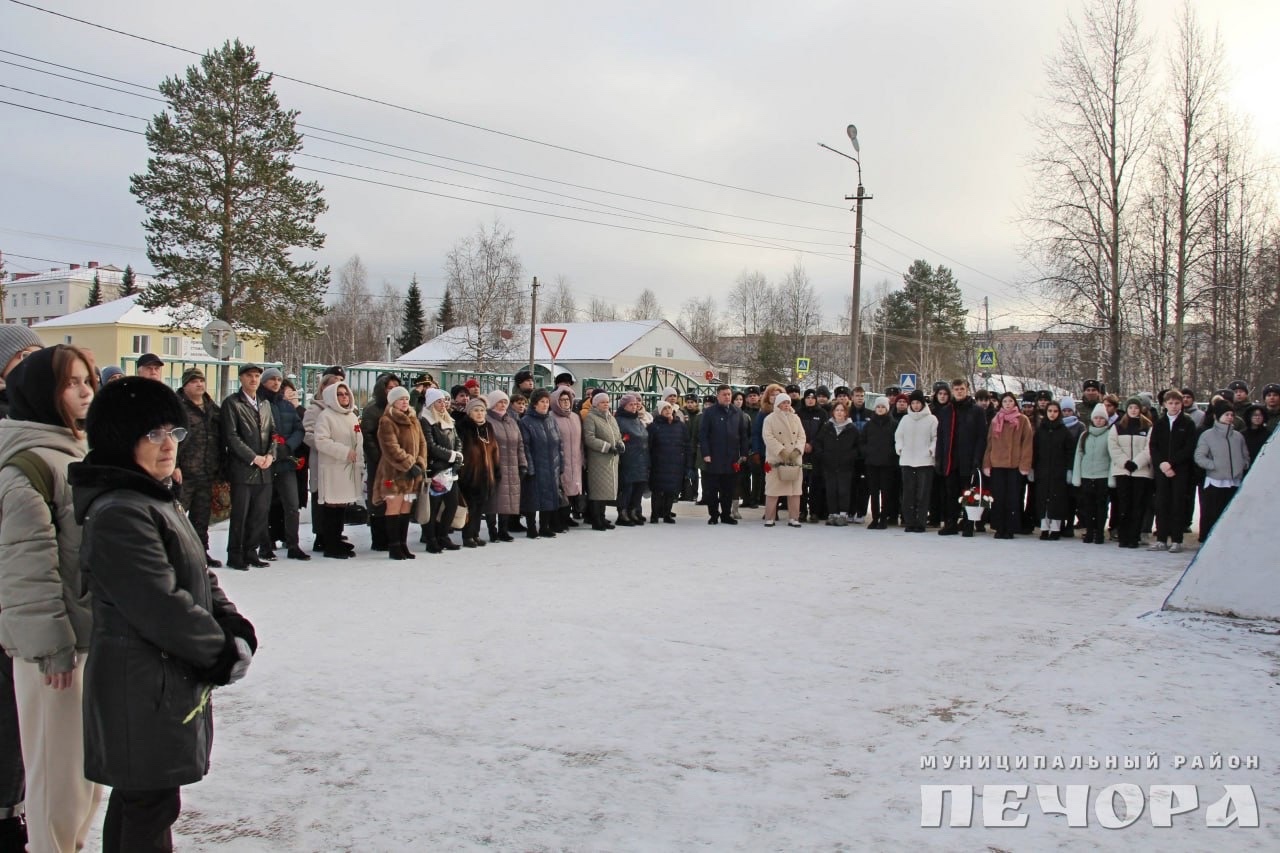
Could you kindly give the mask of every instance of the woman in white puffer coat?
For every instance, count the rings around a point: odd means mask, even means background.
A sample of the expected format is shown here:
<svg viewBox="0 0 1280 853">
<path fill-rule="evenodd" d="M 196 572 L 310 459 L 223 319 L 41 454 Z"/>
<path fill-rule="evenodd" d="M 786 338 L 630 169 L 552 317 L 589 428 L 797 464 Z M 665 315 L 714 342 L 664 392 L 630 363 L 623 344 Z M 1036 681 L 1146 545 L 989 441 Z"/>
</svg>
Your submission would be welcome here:
<svg viewBox="0 0 1280 853">
<path fill-rule="evenodd" d="M 926 406 L 923 393 L 918 389 L 910 395 L 908 412 L 899 423 L 895 433 L 895 447 L 898 453 L 903 482 L 902 506 L 904 530 L 909 533 L 924 533 L 934 472 L 934 461 L 938 426 L 937 419 Z"/>
</svg>

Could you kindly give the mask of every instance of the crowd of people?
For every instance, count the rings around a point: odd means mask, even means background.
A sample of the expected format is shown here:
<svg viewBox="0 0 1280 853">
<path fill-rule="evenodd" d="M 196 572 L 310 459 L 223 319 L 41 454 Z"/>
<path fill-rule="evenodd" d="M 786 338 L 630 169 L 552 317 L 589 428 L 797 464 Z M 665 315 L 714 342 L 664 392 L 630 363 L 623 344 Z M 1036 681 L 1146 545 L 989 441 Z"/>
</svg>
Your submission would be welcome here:
<svg viewBox="0 0 1280 853">
<path fill-rule="evenodd" d="M 244 677 L 258 644 L 254 627 L 229 601 L 211 570 L 224 564 L 210 552 L 209 525 L 219 505 L 229 517 L 225 566 L 238 571 L 267 567 L 279 558 L 310 561 L 299 534 L 301 508 L 310 505 L 314 552 L 338 561 L 356 554 L 346 526 L 368 524 L 371 548 L 395 560 L 415 560 L 410 529 L 428 554 L 590 530 L 678 523 L 677 501 L 703 506 L 710 525 L 738 525 L 744 509 L 759 508 L 766 528 L 818 523 L 971 537 L 990 528 L 998 540 L 1032 533 L 1052 542 L 1082 533 L 1086 543 L 1180 551 L 1199 502 L 1199 538 L 1208 536 L 1280 419 L 1280 385 L 1267 385 L 1255 404 L 1243 382 L 1233 382 L 1200 410 L 1190 388 L 1120 399 L 1092 380 L 1083 383 L 1081 401 L 1042 393 L 973 393 L 966 379 L 936 383 L 930 395 L 893 388 L 869 401 L 864 388 L 719 387 L 707 397 L 664 388 L 648 406 L 638 393 L 608 394 L 563 372 L 547 390 L 523 370 L 510 388 L 483 390 L 476 378 L 445 391 L 425 372 L 406 384 L 391 372 L 380 376 L 362 407 L 340 366 L 326 369 L 306 406 L 293 379 L 253 363 L 239 366 L 239 388 L 217 403 L 198 366 L 183 371 L 177 392 L 162 381 L 163 359 L 146 353 L 131 377 L 69 345 L 45 347 L 26 327 L 0 324 L 0 645 L 0 850 L 72 851 L 82 846 L 105 786 L 111 787 L 102 833 L 108 851 L 170 850 L 180 788 L 206 775 L 212 734 L 211 690 Z"/>
</svg>

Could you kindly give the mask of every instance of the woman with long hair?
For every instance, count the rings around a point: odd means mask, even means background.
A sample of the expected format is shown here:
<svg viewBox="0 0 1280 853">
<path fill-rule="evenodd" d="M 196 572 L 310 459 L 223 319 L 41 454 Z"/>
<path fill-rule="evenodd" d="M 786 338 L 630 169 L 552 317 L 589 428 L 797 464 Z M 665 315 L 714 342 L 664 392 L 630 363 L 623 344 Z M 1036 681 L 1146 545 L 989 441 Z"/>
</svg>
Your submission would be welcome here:
<svg viewBox="0 0 1280 853">
<path fill-rule="evenodd" d="M 461 547 L 449 538 L 458 506 L 457 472 L 463 458 L 460 441 L 446 395 L 437 389 L 431 389 L 424 395 L 425 405 L 421 416 L 422 430 L 426 439 L 427 477 L 431 483 L 429 491 L 429 515 L 422 525 L 422 540 L 428 553 L 439 553 L 446 550 L 457 550 Z"/>
<path fill-rule="evenodd" d="M 983 474 L 989 481 L 993 499 L 992 520 L 996 539 L 1013 539 L 1016 531 L 1021 531 L 1023 502 L 1023 479 L 1031 470 L 1033 460 L 1034 436 L 1030 421 L 1019 409 L 1017 396 L 1007 391 L 1000 395 L 999 409 L 989 425 L 987 444 L 983 459 Z"/>
<path fill-rule="evenodd" d="M 1036 430 L 1033 445 L 1033 472 L 1036 484 L 1036 513 L 1039 523 L 1041 540 L 1059 540 L 1067 520 L 1072 512 L 1070 477 L 1076 443 L 1074 434 L 1064 423 L 1060 404 L 1052 400 L 1046 408 Z"/>
<path fill-rule="evenodd" d="M 70 465 L 84 458 L 88 448 L 81 428 L 97 389 L 97 375 L 90 358 L 78 348 L 62 344 L 33 352 L 8 375 L 9 417 L 0 422 L 0 592 L 0 643 L 12 659 L 21 749 L 26 772 L 26 816 L 30 851 L 74 851 L 83 846 L 102 791 L 85 777 L 82 720 L 85 663 L 90 649 L 91 601 L 81 582 L 81 529 L 76 520 L 67 472 Z"/>
<path fill-rule="evenodd" d="M 499 450 L 487 420 L 487 402 L 481 397 L 467 402 L 464 417 L 457 422 L 457 430 L 461 440 L 463 462 L 459 473 L 458 486 L 463 503 L 468 509 L 467 521 L 463 529 L 463 548 L 483 547 L 486 543 L 478 537 L 483 512 L 500 478 Z M 494 542 L 503 540 L 492 538 Z"/>
<path fill-rule="evenodd" d="M 80 564 L 92 597 L 93 619 L 91 649 L 86 666 L 83 712 L 84 775 L 112 789 L 101 833 L 105 853 L 172 850 L 171 828 L 181 811 L 180 786 L 199 782 L 209 771 L 213 732 L 211 691 L 245 676 L 258 644 L 254 628 L 228 600 L 206 563 L 202 540 L 172 494 L 172 477 L 185 416 L 174 392 L 158 381 L 128 376 L 103 388 L 88 412 L 86 427 L 91 453 L 68 469 L 74 492 L 75 520 L 84 525 Z"/>
<path fill-rule="evenodd" d="M 414 559 L 415 555 L 408 548 L 407 539 L 410 516 L 422 484 L 427 465 L 427 446 L 420 422 L 410 405 L 410 391 L 398 385 L 386 392 L 387 404 L 377 423 L 377 442 L 380 453 L 371 494 L 373 503 L 385 506 L 382 516 L 390 558 L 394 560 Z"/>
</svg>

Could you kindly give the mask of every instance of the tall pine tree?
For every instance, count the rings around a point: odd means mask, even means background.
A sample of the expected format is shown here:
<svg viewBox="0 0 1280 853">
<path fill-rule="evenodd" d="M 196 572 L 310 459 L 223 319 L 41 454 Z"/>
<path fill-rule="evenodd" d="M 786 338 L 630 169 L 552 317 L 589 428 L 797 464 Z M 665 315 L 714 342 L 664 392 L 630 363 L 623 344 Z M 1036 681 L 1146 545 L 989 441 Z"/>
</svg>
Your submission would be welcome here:
<svg viewBox="0 0 1280 853">
<path fill-rule="evenodd" d="M 437 314 L 436 321 L 441 332 L 446 331 L 458 325 L 456 313 L 450 289 L 446 287 L 444 295 L 439 309 Z"/>
<path fill-rule="evenodd" d="M 134 271 L 132 269 L 131 265 L 127 265 L 122 277 L 120 289 L 120 297 L 124 297 L 131 296 L 137 293 L 136 279 Z"/>
<path fill-rule="evenodd" d="M 86 307 L 93 307 L 102 303 L 102 293 L 99 273 L 95 273 L 87 301 Z"/>
<path fill-rule="evenodd" d="M 398 338 L 399 349 L 402 354 L 410 351 L 423 344 L 425 317 L 420 289 L 415 274 L 411 280 L 403 310 L 403 323 L 402 330 Z"/>
<path fill-rule="evenodd" d="M 324 245 L 324 236 L 316 227 L 316 220 L 327 208 L 319 183 L 297 178 L 292 160 L 304 144 L 296 126 L 297 111 L 283 109 L 272 87 L 272 75 L 261 70 L 253 49 L 236 40 L 210 52 L 182 75 L 164 80 L 158 87 L 168 106 L 147 125 L 146 138 L 150 154 L 145 172 L 131 177 L 130 188 L 146 211 L 147 254 L 158 280 L 139 295 L 139 302 L 148 308 L 167 307 L 178 326 L 194 326 L 209 312 L 241 329 L 263 330 L 272 338 L 292 332 L 314 334 L 325 309 L 323 300 L 330 272 L 313 261 L 295 262 L 291 254 L 298 249 L 311 254 Z"/>
</svg>

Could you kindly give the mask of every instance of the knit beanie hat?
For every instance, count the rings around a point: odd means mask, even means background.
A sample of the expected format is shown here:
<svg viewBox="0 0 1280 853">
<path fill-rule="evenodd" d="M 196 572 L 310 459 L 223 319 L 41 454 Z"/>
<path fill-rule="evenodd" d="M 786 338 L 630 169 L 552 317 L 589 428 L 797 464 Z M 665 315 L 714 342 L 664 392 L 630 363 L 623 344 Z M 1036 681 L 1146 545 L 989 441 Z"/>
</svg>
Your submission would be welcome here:
<svg viewBox="0 0 1280 853">
<path fill-rule="evenodd" d="M 885 408 L 887 412 L 891 408 L 889 399 L 886 397 L 879 397 L 875 402 L 873 409 Z"/>
<path fill-rule="evenodd" d="M 115 377 L 124 375 L 124 371 L 117 365 L 109 365 L 102 367 L 99 374 L 100 384 L 104 385 Z"/>
<path fill-rule="evenodd" d="M 185 370 L 181 376 L 180 387 L 185 387 L 186 384 L 194 380 L 205 380 L 205 375 L 202 370 L 198 367 L 193 366 Z M 104 368 L 104 381 L 106 378 Z"/>
<path fill-rule="evenodd" d="M 673 387 L 667 387 L 662 389 L 659 395 L 660 399 L 665 399 L 671 396 L 679 396 L 679 392 Z"/>
<path fill-rule="evenodd" d="M 98 392 L 89 409 L 86 420 L 86 430 L 91 453 L 89 460 L 96 464 L 135 469 L 134 450 L 138 440 L 154 429 L 167 425 L 172 428 L 185 425 L 186 419 L 177 395 L 165 383 L 133 375 L 105 385 Z"/>
<path fill-rule="evenodd" d="M 436 388 L 431 388 L 425 393 L 423 398 L 424 402 L 424 408 L 429 408 L 436 402 L 443 399 L 446 400 L 450 398 L 440 389 Z M 388 401 L 391 402 L 391 394 L 388 392 Z M 397 390 L 406 390 L 401 387 Z M 398 389 L 392 389 L 393 391 Z"/>
<path fill-rule="evenodd" d="M 529 398 L 529 403 L 532 408 L 534 406 L 543 399 L 550 399 L 550 390 L 543 388 L 536 388 L 531 394 Z"/>
<path fill-rule="evenodd" d="M 655 413 L 660 416 L 664 411 L 669 409 L 674 410 L 675 408 L 672 403 L 664 399 L 660 399 L 657 403 L 655 409 Z"/>
<path fill-rule="evenodd" d="M 908 399 L 909 403 L 918 401 L 923 404 L 925 403 L 925 396 L 922 390 L 918 389 L 912 391 Z"/>
<path fill-rule="evenodd" d="M 283 379 L 283 372 L 278 368 L 274 367 L 270 367 L 263 371 L 261 378 L 264 382 L 272 378 Z"/>
<path fill-rule="evenodd" d="M 469 401 L 466 407 L 466 411 L 468 414 L 474 409 L 478 409 L 487 411 L 488 404 L 485 398 L 481 397 L 476 397 Z"/>
<path fill-rule="evenodd" d="M 1076 410 L 1076 405 L 1074 400 L 1069 394 L 1060 398 L 1059 405 L 1060 410 L 1064 412 L 1068 410 L 1075 412 Z"/>
<path fill-rule="evenodd" d="M 499 389 L 495 389 L 487 394 L 485 398 L 489 408 L 492 409 L 500 402 L 505 401 L 509 402 L 510 398 L 507 394 Z"/>
<path fill-rule="evenodd" d="M 396 386 L 387 393 L 388 407 L 401 399 L 409 399 L 410 395 L 409 390 L 402 386 Z M 438 396 L 443 397 L 443 391 Z"/>
<path fill-rule="evenodd" d="M 1101 417 L 1104 422 L 1109 421 L 1110 417 L 1104 404 L 1100 403 L 1095 405 L 1090 416 L 1091 420 Z"/>
<path fill-rule="evenodd" d="M 619 408 L 622 408 L 632 403 L 639 402 L 639 398 L 636 394 L 626 393 L 621 396 L 619 400 Z"/>
<path fill-rule="evenodd" d="M 56 347 L 46 347 L 31 354 L 16 366 L 7 379 L 7 390 L 10 400 L 10 417 L 15 420 L 27 421 L 61 427 L 67 426 L 56 404 L 57 387 L 53 364 Z"/>
<path fill-rule="evenodd" d="M 593 406 L 599 405 L 602 401 L 606 404 L 609 402 L 610 398 L 606 392 L 598 392 L 590 398 Z"/>
<path fill-rule="evenodd" d="M 1140 408 L 1144 406 L 1144 402 L 1139 396 L 1135 395 L 1128 398 L 1124 404 L 1126 413 L 1130 406 L 1135 405 L 1139 406 Z"/>
<path fill-rule="evenodd" d="M 1233 411 L 1232 406 L 1225 400 L 1218 400 L 1213 402 L 1210 408 L 1215 421 L 1221 418 L 1223 414 L 1229 411 Z"/>
<path fill-rule="evenodd" d="M 0 324 L 0 369 L 7 365 L 10 360 L 22 350 L 32 346 L 41 347 L 45 346 L 42 340 L 26 325 L 19 323 Z"/>
</svg>

